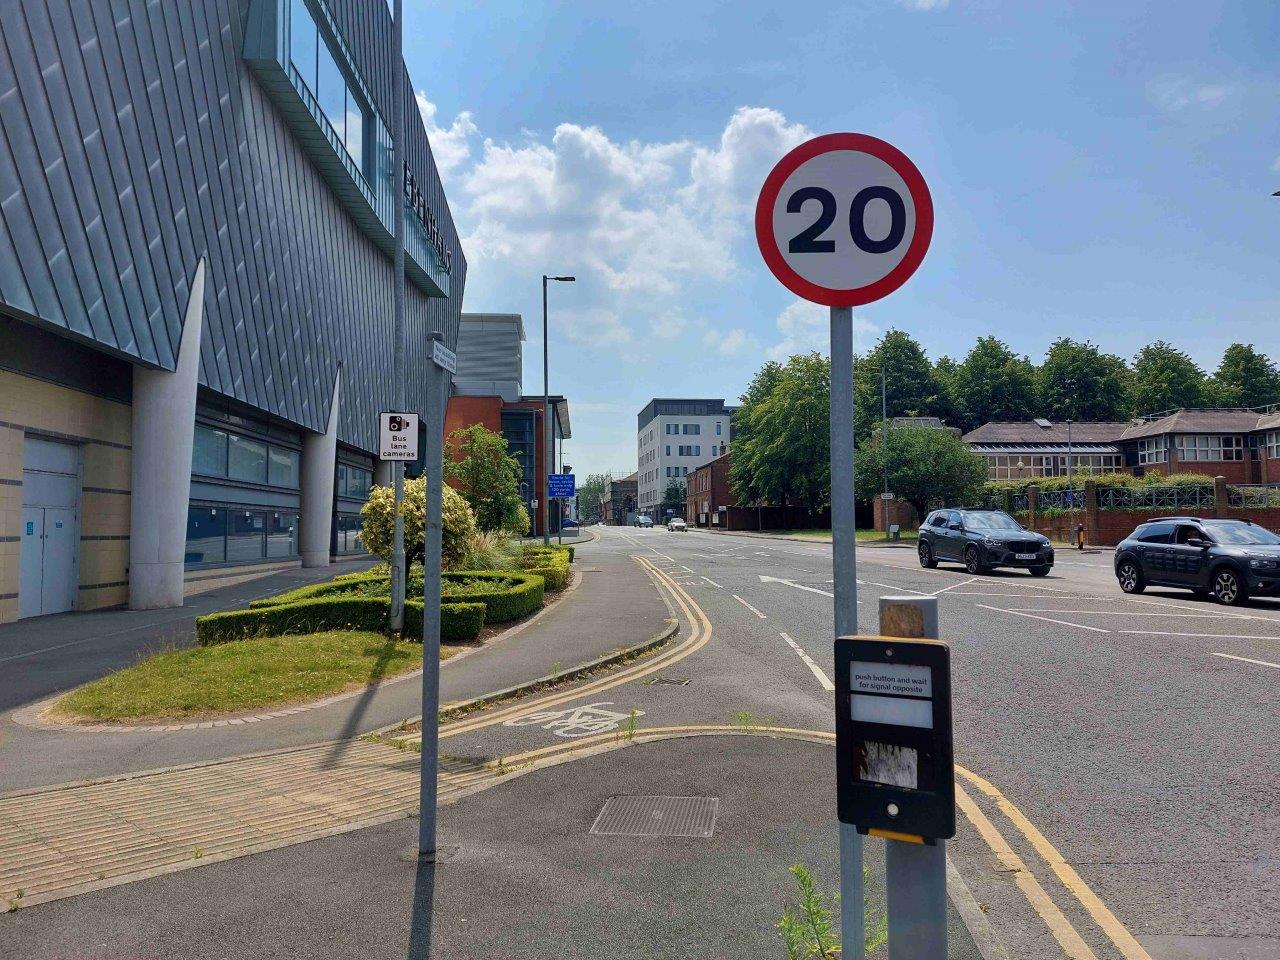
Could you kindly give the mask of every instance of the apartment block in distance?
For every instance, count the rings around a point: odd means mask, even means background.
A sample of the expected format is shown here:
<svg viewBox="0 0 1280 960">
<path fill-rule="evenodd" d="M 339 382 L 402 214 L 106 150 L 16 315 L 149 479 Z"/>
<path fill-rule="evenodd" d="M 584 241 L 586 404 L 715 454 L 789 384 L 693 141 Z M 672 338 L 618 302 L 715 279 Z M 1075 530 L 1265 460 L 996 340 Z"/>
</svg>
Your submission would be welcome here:
<svg viewBox="0 0 1280 960">
<path fill-rule="evenodd" d="M 672 479 L 685 485 L 688 475 L 705 463 L 728 452 L 732 442 L 732 416 L 737 408 L 726 405 L 723 399 L 670 399 L 654 398 L 638 414 L 638 432 L 637 511 L 661 520 L 663 494 Z"/>
</svg>

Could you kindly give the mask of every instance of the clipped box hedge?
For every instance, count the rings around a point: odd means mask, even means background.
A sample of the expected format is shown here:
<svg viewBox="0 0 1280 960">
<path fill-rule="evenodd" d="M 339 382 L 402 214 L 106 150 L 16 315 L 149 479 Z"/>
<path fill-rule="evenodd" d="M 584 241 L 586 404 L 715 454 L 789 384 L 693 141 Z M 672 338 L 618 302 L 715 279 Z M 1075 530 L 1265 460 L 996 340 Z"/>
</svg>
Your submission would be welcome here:
<svg viewBox="0 0 1280 960">
<path fill-rule="evenodd" d="M 512 572 L 470 571 L 454 571 L 442 573 L 442 583 L 471 581 L 493 582 L 493 588 L 488 590 L 470 589 L 447 598 L 483 603 L 485 607 L 485 624 L 505 622 L 526 616 L 540 609 L 544 601 L 545 578 L 532 571 Z"/>
<path fill-rule="evenodd" d="M 553 564 L 545 566 L 530 567 L 524 572 L 538 575 L 544 582 L 547 590 L 558 591 L 564 589 L 568 582 L 569 576 L 569 569 L 567 564 Z"/>
<path fill-rule="evenodd" d="M 335 596 L 315 596 L 289 602 L 207 615 L 196 620 L 196 637 L 199 645 L 212 645 L 259 636 L 313 633 L 330 630 L 357 630 L 386 631 L 389 612 L 389 597 Z M 485 605 L 478 602 L 448 602 L 441 605 L 441 642 L 464 643 L 475 639 L 484 623 Z M 409 601 L 406 605 L 405 639 L 420 638 L 422 631 L 422 602 Z"/>
</svg>

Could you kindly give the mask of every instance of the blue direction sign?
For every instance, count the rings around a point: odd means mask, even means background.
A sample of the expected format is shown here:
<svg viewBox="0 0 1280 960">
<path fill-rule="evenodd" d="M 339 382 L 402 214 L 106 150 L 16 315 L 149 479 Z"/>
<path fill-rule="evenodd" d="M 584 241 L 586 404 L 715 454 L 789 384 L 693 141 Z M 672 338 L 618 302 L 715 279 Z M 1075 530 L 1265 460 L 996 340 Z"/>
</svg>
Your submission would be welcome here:
<svg viewBox="0 0 1280 960">
<path fill-rule="evenodd" d="M 575 478 L 574 474 L 549 474 L 548 479 L 548 497 L 554 499 L 566 499 L 574 497 L 576 493 Z"/>
</svg>

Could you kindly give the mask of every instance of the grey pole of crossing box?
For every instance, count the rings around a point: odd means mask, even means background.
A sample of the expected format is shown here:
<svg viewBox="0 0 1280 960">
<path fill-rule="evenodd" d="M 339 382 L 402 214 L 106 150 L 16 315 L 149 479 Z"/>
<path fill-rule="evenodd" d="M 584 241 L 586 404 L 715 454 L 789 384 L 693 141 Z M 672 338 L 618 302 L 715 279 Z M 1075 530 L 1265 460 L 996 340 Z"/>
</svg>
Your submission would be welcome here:
<svg viewBox="0 0 1280 960">
<path fill-rule="evenodd" d="M 850 307 L 832 307 L 830 311 L 831 366 L 830 414 L 831 508 L 833 547 L 834 624 L 836 637 L 854 635 L 858 632 L 856 584 L 856 524 L 854 495 L 853 315 Z M 863 960 L 865 950 L 862 840 L 855 825 L 841 822 L 839 826 L 842 953 L 843 960 Z M 837 701 L 836 711 L 847 708 Z"/>
<path fill-rule="evenodd" d="M 438 738 L 439 716 L 443 468 L 443 430 L 450 379 L 448 373 L 434 362 L 427 364 L 427 442 L 424 457 L 426 492 L 424 527 L 423 646 L 419 844 L 419 858 L 434 861 L 436 854 L 439 743 Z M 431 340 L 443 340 L 442 334 L 431 333 Z"/>
<path fill-rule="evenodd" d="M 947 957 L 947 905 L 945 840 L 937 839 L 930 845 L 886 839 L 886 887 L 888 918 L 888 948 L 890 960 L 936 960 Z M 885 597 L 879 599 L 880 629 L 881 635 L 939 639 L 938 602 L 935 597 Z"/>
</svg>

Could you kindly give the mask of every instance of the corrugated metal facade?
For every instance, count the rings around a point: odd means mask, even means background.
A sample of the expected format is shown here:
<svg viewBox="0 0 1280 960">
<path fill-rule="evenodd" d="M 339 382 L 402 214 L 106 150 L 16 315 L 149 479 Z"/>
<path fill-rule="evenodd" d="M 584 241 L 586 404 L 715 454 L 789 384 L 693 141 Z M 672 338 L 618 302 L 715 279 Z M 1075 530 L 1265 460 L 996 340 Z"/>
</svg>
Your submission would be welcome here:
<svg viewBox="0 0 1280 960">
<path fill-rule="evenodd" d="M 324 430 L 335 370 L 345 362 L 339 439 L 369 451 L 376 447 L 376 412 L 391 406 L 392 272 L 390 259 L 359 229 L 312 165 L 242 58 L 250 0 L 5 0 L 0 3 L 0 299 L 5 310 L 136 362 L 172 369 L 191 279 L 200 256 L 209 258 L 200 382 L 212 390 L 311 430 Z M 453 252 L 450 298 L 429 298 L 409 285 L 409 383 L 411 406 L 421 410 L 427 332 L 440 328 L 455 346 L 467 268 L 404 68 L 390 64 L 390 13 L 382 0 L 318 0 L 329 8 L 383 120 L 390 126 L 393 77 L 406 86 L 410 125 L 406 154 Z"/>
<path fill-rule="evenodd" d="M 521 398 L 523 325 L 519 314 L 463 314 L 458 343 L 458 370 L 453 379 L 458 393 L 478 395 L 500 395 L 510 403 Z"/>
</svg>

